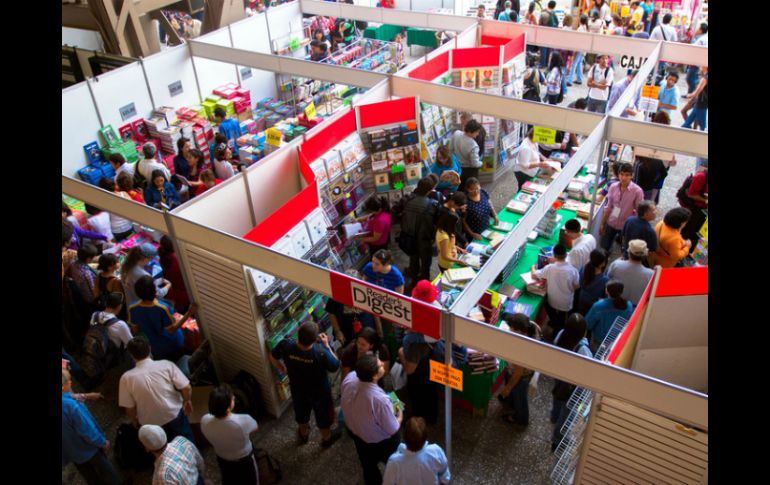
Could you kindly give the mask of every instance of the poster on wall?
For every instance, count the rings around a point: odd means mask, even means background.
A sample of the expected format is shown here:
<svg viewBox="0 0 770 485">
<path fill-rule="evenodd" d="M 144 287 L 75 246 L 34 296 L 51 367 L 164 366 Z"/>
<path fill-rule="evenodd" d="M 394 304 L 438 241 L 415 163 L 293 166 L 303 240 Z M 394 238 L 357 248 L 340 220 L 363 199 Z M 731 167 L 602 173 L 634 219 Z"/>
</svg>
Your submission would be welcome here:
<svg viewBox="0 0 770 485">
<path fill-rule="evenodd" d="M 467 70 L 461 70 L 462 87 L 468 89 L 475 89 L 476 87 L 477 71 L 474 69 Z"/>
<path fill-rule="evenodd" d="M 478 69 L 478 88 L 493 88 L 493 76 L 494 72 L 490 67 L 485 69 Z"/>
</svg>

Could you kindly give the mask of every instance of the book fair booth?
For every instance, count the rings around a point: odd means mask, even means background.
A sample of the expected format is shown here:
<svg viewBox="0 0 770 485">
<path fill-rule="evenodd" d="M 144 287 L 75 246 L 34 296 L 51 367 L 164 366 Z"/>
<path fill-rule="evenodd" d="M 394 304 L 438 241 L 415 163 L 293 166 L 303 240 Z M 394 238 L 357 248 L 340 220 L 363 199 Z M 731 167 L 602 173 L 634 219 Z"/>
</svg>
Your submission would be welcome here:
<svg viewBox="0 0 770 485">
<path fill-rule="evenodd" d="M 521 278 L 545 247 L 558 243 L 560 227 L 570 218 L 582 216 L 589 231 L 601 208 L 596 194 L 604 182 L 600 167 L 610 142 L 707 157 L 707 134 L 624 119 L 614 110 L 606 116 L 521 100 L 495 89 L 462 87 L 462 70 L 495 70 L 490 81 L 500 89 L 516 74 L 519 56 L 531 38 L 547 46 L 616 54 L 629 53 L 646 57 L 640 73 L 617 104 L 624 107 L 661 58 L 691 64 L 708 63 L 701 48 L 625 38 L 614 44 L 591 34 L 543 29 L 483 20 L 304 0 L 287 4 L 62 91 L 62 192 L 73 206 L 82 201 L 132 220 L 141 231 L 128 245 L 169 235 L 174 239 L 190 297 L 199 304 L 198 323 L 210 343 L 217 374 L 225 380 L 244 368 L 259 380 L 266 409 L 277 417 L 289 406 L 287 380 L 271 367 L 266 354 L 281 338 L 295 334 L 300 322 L 313 318 L 326 327 L 324 307 L 327 298 L 385 317 L 401 326 L 468 348 L 468 359 L 456 365 L 463 377 L 445 389 L 446 453 L 451 461 L 452 403 L 482 415 L 508 361 L 581 386 L 571 400 L 573 426 L 560 447 L 554 481 L 567 484 L 576 473 L 602 480 L 627 475 L 658 482 L 681 480 L 660 463 L 640 464 L 631 451 L 599 464 L 591 458 L 606 458 L 599 433 L 609 433 L 613 419 L 671 421 L 666 443 L 688 445 L 691 457 L 686 483 L 707 463 L 708 385 L 702 362 L 707 351 L 706 329 L 706 285 L 689 285 L 691 279 L 705 281 L 706 270 L 680 278 L 677 270 L 658 271 L 631 322 L 618 329 L 603 358 L 588 359 L 500 328 L 499 313 L 518 310 L 538 321 L 544 297 Z M 540 127 L 579 134 L 582 142 L 578 151 L 553 157 L 554 169 L 523 188 L 499 214 L 501 223 L 472 243 L 477 258 L 468 271 L 446 272 L 433 280 L 440 291 L 441 308 L 363 282 L 344 273 L 365 263 L 366 248 L 351 237 L 351 218 L 360 216 L 365 199 L 379 193 L 395 203 L 410 192 L 424 174 L 443 135 L 457 127 L 458 113 L 469 105 L 480 118 Z M 168 212 L 121 198 L 97 187 L 99 174 L 110 177 L 104 154 L 123 153 L 128 160 L 138 159 L 135 141 L 156 140 L 164 159 L 173 159 L 177 141 L 183 134 L 203 150 L 213 136 L 210 114 L 218 106 L 239 119 L 244 134 L 237 145 L 250 164 L 240 173 Z M 346 17 L 421 28 L 435 27 L 447 16 L 461 34 L 394 75 L 313 62 L 272 53 L 270 42 L 302 29 L 302 14 L 331 15 L 344 11 Z M 308 79 L 356 89 L 334 102 L 311 90 L 289 102 L 281 97 L 281 77 Z M 489 181 L 505 166 L 500 157 L 507 148 L 496 133 Z M 463 50 L 489 49 L 489 65 L 469 65 Z M 673 309 L 694 331 L 665 334 Z M 654 439 L 641 447 L 657 456 L 668 452 Z M 702 288 L 699 294 L 677 292 L 680 287 Z M 590 405 L 589 394 L 603 403 L 601 411 Z M 704 312 L 680 315 L 695 304 Z M 665 365 L 673 353 L 681 366 Z M 450 351 L 444 365 L 452 366 Z"/>
</svg>

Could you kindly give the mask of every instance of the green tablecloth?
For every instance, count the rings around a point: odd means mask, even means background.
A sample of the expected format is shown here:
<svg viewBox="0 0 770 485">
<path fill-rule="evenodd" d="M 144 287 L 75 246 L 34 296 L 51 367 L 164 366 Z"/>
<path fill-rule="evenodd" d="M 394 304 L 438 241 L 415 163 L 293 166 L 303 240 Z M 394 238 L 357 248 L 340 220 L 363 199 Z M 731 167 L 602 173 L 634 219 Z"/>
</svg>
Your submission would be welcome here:
<svg viewBox="0 0 770 485">
<path fill-rule="evenodd" d="M 400 26 L 387 24 L 383 24 L 377 27 L 368 27 L 363 31 L 363 37 L 379 40 L 392 42 L 397 34 L 401 33 L 404 28 Z"/>
<path fill-rule="evenodd" d="M 432 30 L 419 29 L 411 28 L 407 28 L 407 46 L 418 45 L 429 47 L 438 47 L 438 42 L 436 38 L 436 31 Z"/>
</svg>

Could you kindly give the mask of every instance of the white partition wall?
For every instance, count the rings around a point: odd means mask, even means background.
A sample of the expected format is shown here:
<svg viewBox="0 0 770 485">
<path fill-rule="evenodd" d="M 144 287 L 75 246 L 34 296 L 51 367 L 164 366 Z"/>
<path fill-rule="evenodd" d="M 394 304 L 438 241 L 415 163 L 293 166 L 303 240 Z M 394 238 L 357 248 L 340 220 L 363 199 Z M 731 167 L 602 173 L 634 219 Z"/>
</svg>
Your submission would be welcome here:
<svg viewBox="0 0 770 485">
<path fill-rule="evenodd" d="M 267 9 L 266 13 L 270 36 L 271 39 L 277 39 L 288 35 L 291 33 L 301 33 L 302 29 L 302 13 L 299 2 L 291 2 Z"/>
<path fill-rule="evenodd" d="M 249 231 L 253 226 L 246 189 L 241 176 L 231 178 L 174 210 L 174 214 L 212 228 L 231 234 L 242 235 Z"/>
<path fill-rule="evenodd" d="M 254 218 L 256 225 L 276 211 L 298 193 L 302 188 L 300 182 L 299 161 L 296 147 L 301 143 L 301 139 L 297 139 L 286 147 L 270 155 L 253 166 L 248 168 L 245 175 L 249 188 L 249 193 L 255 213 Z M 241 233 L 245 234 L 251 227 Z"/>
<path fill-rule="evenodd" d="M 88 85 L 84 82 L 62 90 L 62 174 L 71 177 L 77 177 L 76 172 L 87 164 L 87 159 L 83 146 L 92 141 L 99 141 L 100 145 L 104 143 L 99 138 L 98 130 L 101 126 L 97 112 Z"/>
<path fill-rule="evenodd" d="M 93 94 L 103 125 L 112 125 L 116 132 L 120 126 L 139 119 L 148 117 L 154 108 L 149 93 L 141 65 L 137 62 L 103 74 L 89 81 Z M 103 139 L 99 141 L 101 146 L 104 142 Z"/>
<path fill-rule="evenodd" d="M 234 65 L 210 59 L 196 57 L 194 48 L 191 46 L 195 71 L 198 81 L 202 97 L 204 98 L 210 94 L 212 90 L 224 84 L 231 83 L 237 84 L 239 80 L 236 68 Z M 195 39 L 195 43 L 202 43 L 225 47 L 232 47 L 230 32 L 226 27 L 199 38 Z"/>
<path fill-rule="evenodd" d="M 259 14 L 230 25 L 233 47 L 235 48 L 264 53 L 271 53 L 270 40 L 267 23 L 267 18 L 265 14 Z M 239 83 L 243 88 L 248 89 L 260 95 L 251 97 L 252 108 L 256 107 L 256 102 L 265 97 L 277 97 L 276 78 L 275 73 L 246 66 L 237 65 Z"/>
<path fill-rule="evenodd" d="M 476 24 L 473 24 L 456 36 L 456 48 L 472 48 L 477 46 L 477 33 L 480 27 Z"/>
<path fill-rule="evenodd" d="M 177 107 L 198 104 L 201 100 L 191 59 L 189 45 L 185 43 L 153 55 L 143 60 L 145 72 L 155 106 L 168 106 Z M 181 91 L 178 90 L 181 84 Z"/>
</svg>

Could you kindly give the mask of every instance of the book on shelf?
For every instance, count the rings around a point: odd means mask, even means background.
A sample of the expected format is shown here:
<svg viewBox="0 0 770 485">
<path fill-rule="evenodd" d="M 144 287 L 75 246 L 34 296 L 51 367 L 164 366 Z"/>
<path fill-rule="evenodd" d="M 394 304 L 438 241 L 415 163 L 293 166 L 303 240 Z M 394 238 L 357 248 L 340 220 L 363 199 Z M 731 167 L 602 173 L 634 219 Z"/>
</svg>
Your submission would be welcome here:
<svg viewBox="0 0 770 485">
<path fill-rule="evenodd" d="M 382 193 L 390 191 L 390 178 L 388 172 L 378 173 L 374 174 L 375 189 L 377 193 Z"/>
<path fill-rule="evenodd" d="M 529 205 L 531 204 L 537 200 L 537 196 L 533 194 L 529 194 L 524 192 L 518 192 L 514 198 L 514 200 L 516 200 L 525 203 Z"/>
<path fill-rule="evenodd" d="M 462 268 L 456 268 L 448 269 L 445 273 L 450 282 L 456 283 L 459 282 L 463 282 L 472 280 L 475 277 L 476 273 L 474 269 L 469 267 L 464 267 Z"/>
<path fill-rule="evenodd" d="M 539 194 L 545 193 L 547 189 L 547 185 L 533 182 L 534 181 L 526 181 L 521 188 L 522 191 L 532 194 L 537 193 L 541 193 Z"/>
<path fill-rule="evenodd" d="M 376 172 L 388 170 L 389 166 L 387 155 L 385 152 L 376 152 L 371 155 L 372 170 Z"/>
<path fill-rule="evenodd" d="M 500 221 L 498 224 L 490 226 L 494 229 L 498 231 L 508 232 L 514 229 L 514 224 L 509 222 L 504 221 Z"/>
<path fill-rule="evenodd" d="M 511 200 L 506 206 L 506 210 L 519 214 L 525 214 L 531 205 L 518 200 Z"/>
</svg>

